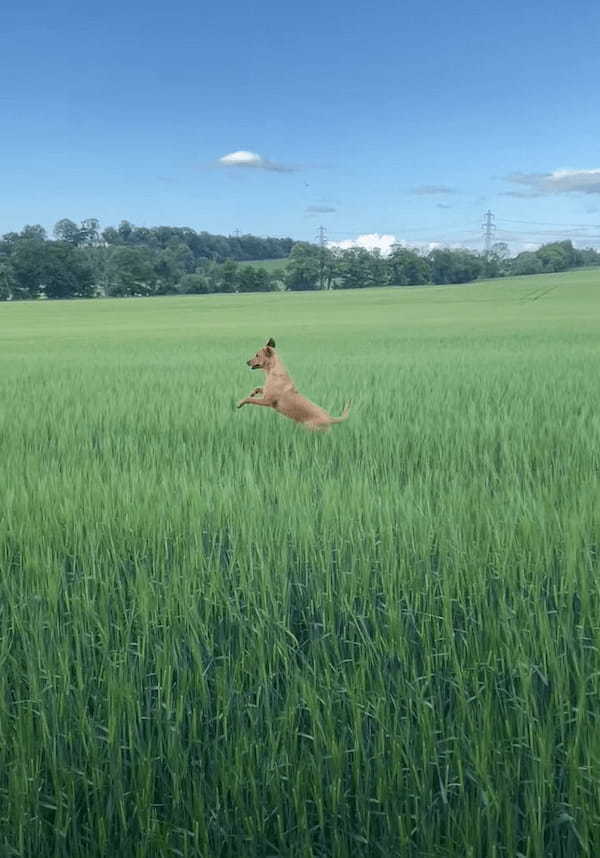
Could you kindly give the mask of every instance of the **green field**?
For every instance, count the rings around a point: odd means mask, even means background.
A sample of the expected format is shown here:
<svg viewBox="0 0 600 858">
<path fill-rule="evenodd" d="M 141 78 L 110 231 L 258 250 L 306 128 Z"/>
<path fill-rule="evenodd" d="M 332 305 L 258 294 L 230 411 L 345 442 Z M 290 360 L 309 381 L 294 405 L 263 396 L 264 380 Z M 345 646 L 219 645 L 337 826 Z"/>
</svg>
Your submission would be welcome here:
<svg viewBox="0 0 600 858">
<path fill-rule="evenodd" d="M 0 855 L 4 858 L 193 858 L 519 858 L 600 856 L 600 270 L 457 286 L 318 293 L 0 304 Z M 336 415 L 352 397 L 352 418 L 324 435 L 309 433 L 267 409 L 233 406 L 259 382 L 244 362 L 271 335 L 301 390 Z"/>
<path fill-rule="evenodd" d="M 289 260 L 286 258 L 271 259 L 267 260 L 245 261 L 240 262 L 239 265 L 242 266 L 248 265 L 254 267 L 258 267 L 266 269 L 271 274 L 275 274 L 282 273 Z"/>
</svg>

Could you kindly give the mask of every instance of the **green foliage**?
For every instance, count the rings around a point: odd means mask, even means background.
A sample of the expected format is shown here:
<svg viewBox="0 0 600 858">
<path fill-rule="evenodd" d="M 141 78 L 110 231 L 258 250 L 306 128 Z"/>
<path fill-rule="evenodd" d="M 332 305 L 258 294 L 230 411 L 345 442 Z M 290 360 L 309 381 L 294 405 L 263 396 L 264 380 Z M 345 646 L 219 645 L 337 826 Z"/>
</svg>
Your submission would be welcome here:
<svg viewBox="0 0 600 858">
<path fill-rule="evenodd" d="M 110 245 L 120 245 L 149 248 L 156 251 L 183 244 L 190 250 L 196 262 L 202 259 L 222 262 L 229 258 L 237 261 L 250 260 L 266 260 L 288 257 L 293 243 L 289 238 L 280 239 L 271 237 L 261 238 L 252 235 L 232 236 L 213 235 L 206 232 L 196 232 L 188 227 L 169 227 L 165 226 L 149 228 L 135 226 L 127 221 L 122 221 L 118 228 L 110 227 L 105 228 L 102 233 L 103 240 Z"/>
<path fill-rule="evenodd" d="M 414 285 L 423 285 L 431 281 L 431 270 L 429 260 L 413 249 L 395 246 L 387 261 L 389 272 L 388 276 L 391 284 L 399 286 Z"/>
<path fill-rule="evenodd" d="M 240 266 L 238 274 L 238 290 L 241 292 L 262 292 L 271 291 L 273 287 L 271 278 L 267 270 L 261 267 L 247 266 Z"/>
<path fill-rule="evenodd" d="M 576 253 L 570 240 L 569 241 L 554 242 L 544 245 L 536 251 L 536 255 L 542 263 L 544 272 L 555 272 L 564 271 L 576 265 Z"/>
<path fill-rule="evenodd" d="M 337 258 L 336 274 L 339 279 L 336 285 L 341 288 L 363 288 L 381 284 L 377 284 L 375 270 L 376 256 L 364 248 L 355 247 L 341 252 Z"/>
<path fill-rule="evenodd" d="M 214 291 L 213 284 L 210 279 L 206 274 L 198 273 L 189 273 L 182 276 L 177 287 L 177 291 L 183 294 L 208 294 Z"/>
<path fill-rule="evenodd" d="M 53 858 L 242 858 L 396 858 L 593 858 L 600 854 L 600 731 L 600 571 L 598 270 L 555 275 L 542 277 L 451 287 L 220 297 L 0 305 L 0 519 L 0 842 L 2 855 Z M 300 390 L 337 414 L 347 396 L 354 398 L 350 421 L 317 437 L 264 408 L 234 410 L 233 402 L 259 382 L 244 362 L 272 334 Z"/>
<path fill-rule="evenodd" d="M 511 273 L 515 275 L 531 275 L 541 273 L 543 269 L 543 262 L 535 252 L 522 252 L 515 257 L 511 262 Z"/>
<path fill-rule="evenodd" d="M 238 288 L 238 264 L 232 260 L 227 260 L 219 267 L 218 282 L 218 291 L 227 293 L 236 292 Z"/>
<path fill-rule="evenodd" d="M 12 298 L 16 300 L 36 298 L 40 295 L 44 276 L 44 267 L 46 256 L 46 242 L 38 237 L 22 237 L 15 245 L 10 256 L 10 264 L 12 271 L 12 276 L 14 284 Z"/>
<path fill-rule="evenodd" d="M 466 283 L 477 279 L 483 272 L 483 263 L 481 257 L 472 251 L 457 249 L 440 249 L 433 249 L 428 256 L 431 272 L 432 282 L 436 284 Z"/>
<path fill-rule="evenodd" d="M 97 219 L 89 218 L 78 224 L 66 218 L 57 222 L 54 229 L 55 241 L 48 241 L 44 228 L 38 225 L 28 225 L 19 233 L 7 233 L 0 241 L 0 264 L 3 270 L 0 300 L 93 296 L 140 296 L 181 293 L 242 292 L 281 290 L 304 291 L 337 288 L 361 288 L 388 285 L 398 286 L 471 282 L 475 279 L 503 277 L 509 274 L 553 273 L 580 266 L 600 265 L 600 253 L 592 249 L 576 250 L 570 241 L 554 242 L 510 260 L 507 246 L 500 241 L 485 256 L 465 249 L 438 248 L 425 255 L 413 249 L 397 246 L 387 258 L 379 250 L 327 248 L 304 242 L 292 243 L 290 239 L 271 239 L 245 235 L 224 237 L 181 227 L 137 227 L 126 220 L 101 232 Z M 251 253 L 257 258 L 239 265 Z M 277 254 L 287 253 L 292 249 L 288 258 L 276 258 Z"/>
<path fill-rule="evenodd" d="M 58 242 L 46 242 L 44 246 L 44 258 L 42 272 L 42 287 L 44 295 L 49 298 L 89 297 L 93 296 L 93 271 L 85 257 L 77 252 L 70 244 Z"/>
<path fill-rule="evenodd" d="M 0 301 L 5 301 L 11 298 L 15 288 L 15 283 L 12 268 L 8 262 L 3 260 L 0 256 Z"/>
<path fill-rule="evenodd" d="M 108 284 L 107 293 L 112 296 L 141 296 L 155 294 L 157 283 L 157 275 L 154 268 L 152 254 L 145 248 L 139 248 L 123 246 L 113 248 L 108 260 Z"/>
<path fill-rule="evenodd" d="M 319 277 L 321 269 L 319 257 L 320 253 L 319 248 L 309 243 L 301 242 L 295 244 L 292 250 L 286 267 L 285 282 L 287 289 L 294 291 L 310 291 L 319 288 Z"/>
</svg>

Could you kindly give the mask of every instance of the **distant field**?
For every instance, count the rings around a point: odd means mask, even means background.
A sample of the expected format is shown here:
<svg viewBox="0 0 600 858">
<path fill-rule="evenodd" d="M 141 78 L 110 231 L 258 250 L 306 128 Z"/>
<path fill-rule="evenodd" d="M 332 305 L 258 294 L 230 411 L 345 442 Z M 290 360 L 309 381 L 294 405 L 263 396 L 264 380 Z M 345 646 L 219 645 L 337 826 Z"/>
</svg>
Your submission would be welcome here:
<svg viewBox="0 0 600 858">
<path fill-rule="evenodd" d="M 247 265 L 255 267 L 260 267 L 264 268 L 272 274 L 280 272 L 285 267 L 288 262 L 288 258 L 281 258 L 279 259 L 260 260 L 252 261 L 246 261 L 238 263 L 242 266 Z"/>
<path fill-rule="evenodd" d="M 347 858 L 495 858 L 600 856 L 600 270 L 457 286 L 334 292 L 0 304 L 0 855 L 26 858 L 122 858 Z M 266 409 L 233 407 L 258 381 L 244 362 L 271 335 L 301 389 L 335 414 L 351 396 L 352 418 L 326 435 L 313 435 Z"/>
</svg>

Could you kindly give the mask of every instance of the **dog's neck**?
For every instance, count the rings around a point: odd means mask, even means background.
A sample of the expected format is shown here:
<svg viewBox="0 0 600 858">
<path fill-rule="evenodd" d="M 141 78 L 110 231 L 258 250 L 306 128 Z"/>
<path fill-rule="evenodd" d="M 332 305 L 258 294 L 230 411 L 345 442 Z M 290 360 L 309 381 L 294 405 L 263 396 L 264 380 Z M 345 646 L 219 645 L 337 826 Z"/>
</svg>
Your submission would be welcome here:
<svg viewBox="0 0 600 858">
<path fill-rule="evenodd" d="M 277 355 L 274 355 L 269 367 L 264 367 L 263 369 L 266 377 L 272 376 L 277 377 L 285 377 L 289 378 L 289 375 L 285 367 L 282 362 Z"/>
</svg>

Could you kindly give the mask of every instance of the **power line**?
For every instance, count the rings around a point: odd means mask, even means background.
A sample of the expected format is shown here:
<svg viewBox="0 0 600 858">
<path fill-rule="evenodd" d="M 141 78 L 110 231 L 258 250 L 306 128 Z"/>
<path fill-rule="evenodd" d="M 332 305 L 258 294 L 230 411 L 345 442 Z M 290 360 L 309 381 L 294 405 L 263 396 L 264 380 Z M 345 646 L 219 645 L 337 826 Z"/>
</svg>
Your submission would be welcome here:
<svg viewBox="0 0 600 858">
<path fill-rule="evenodd" d="M 540 222 L 524 220 L 514 220 L 502 218 L 498 218 L 499 222 L 539 225 L 566 227 L 598 228 L 599 224 L 584 224 L 568 223 L 546 222 Z"/>
</svg>

